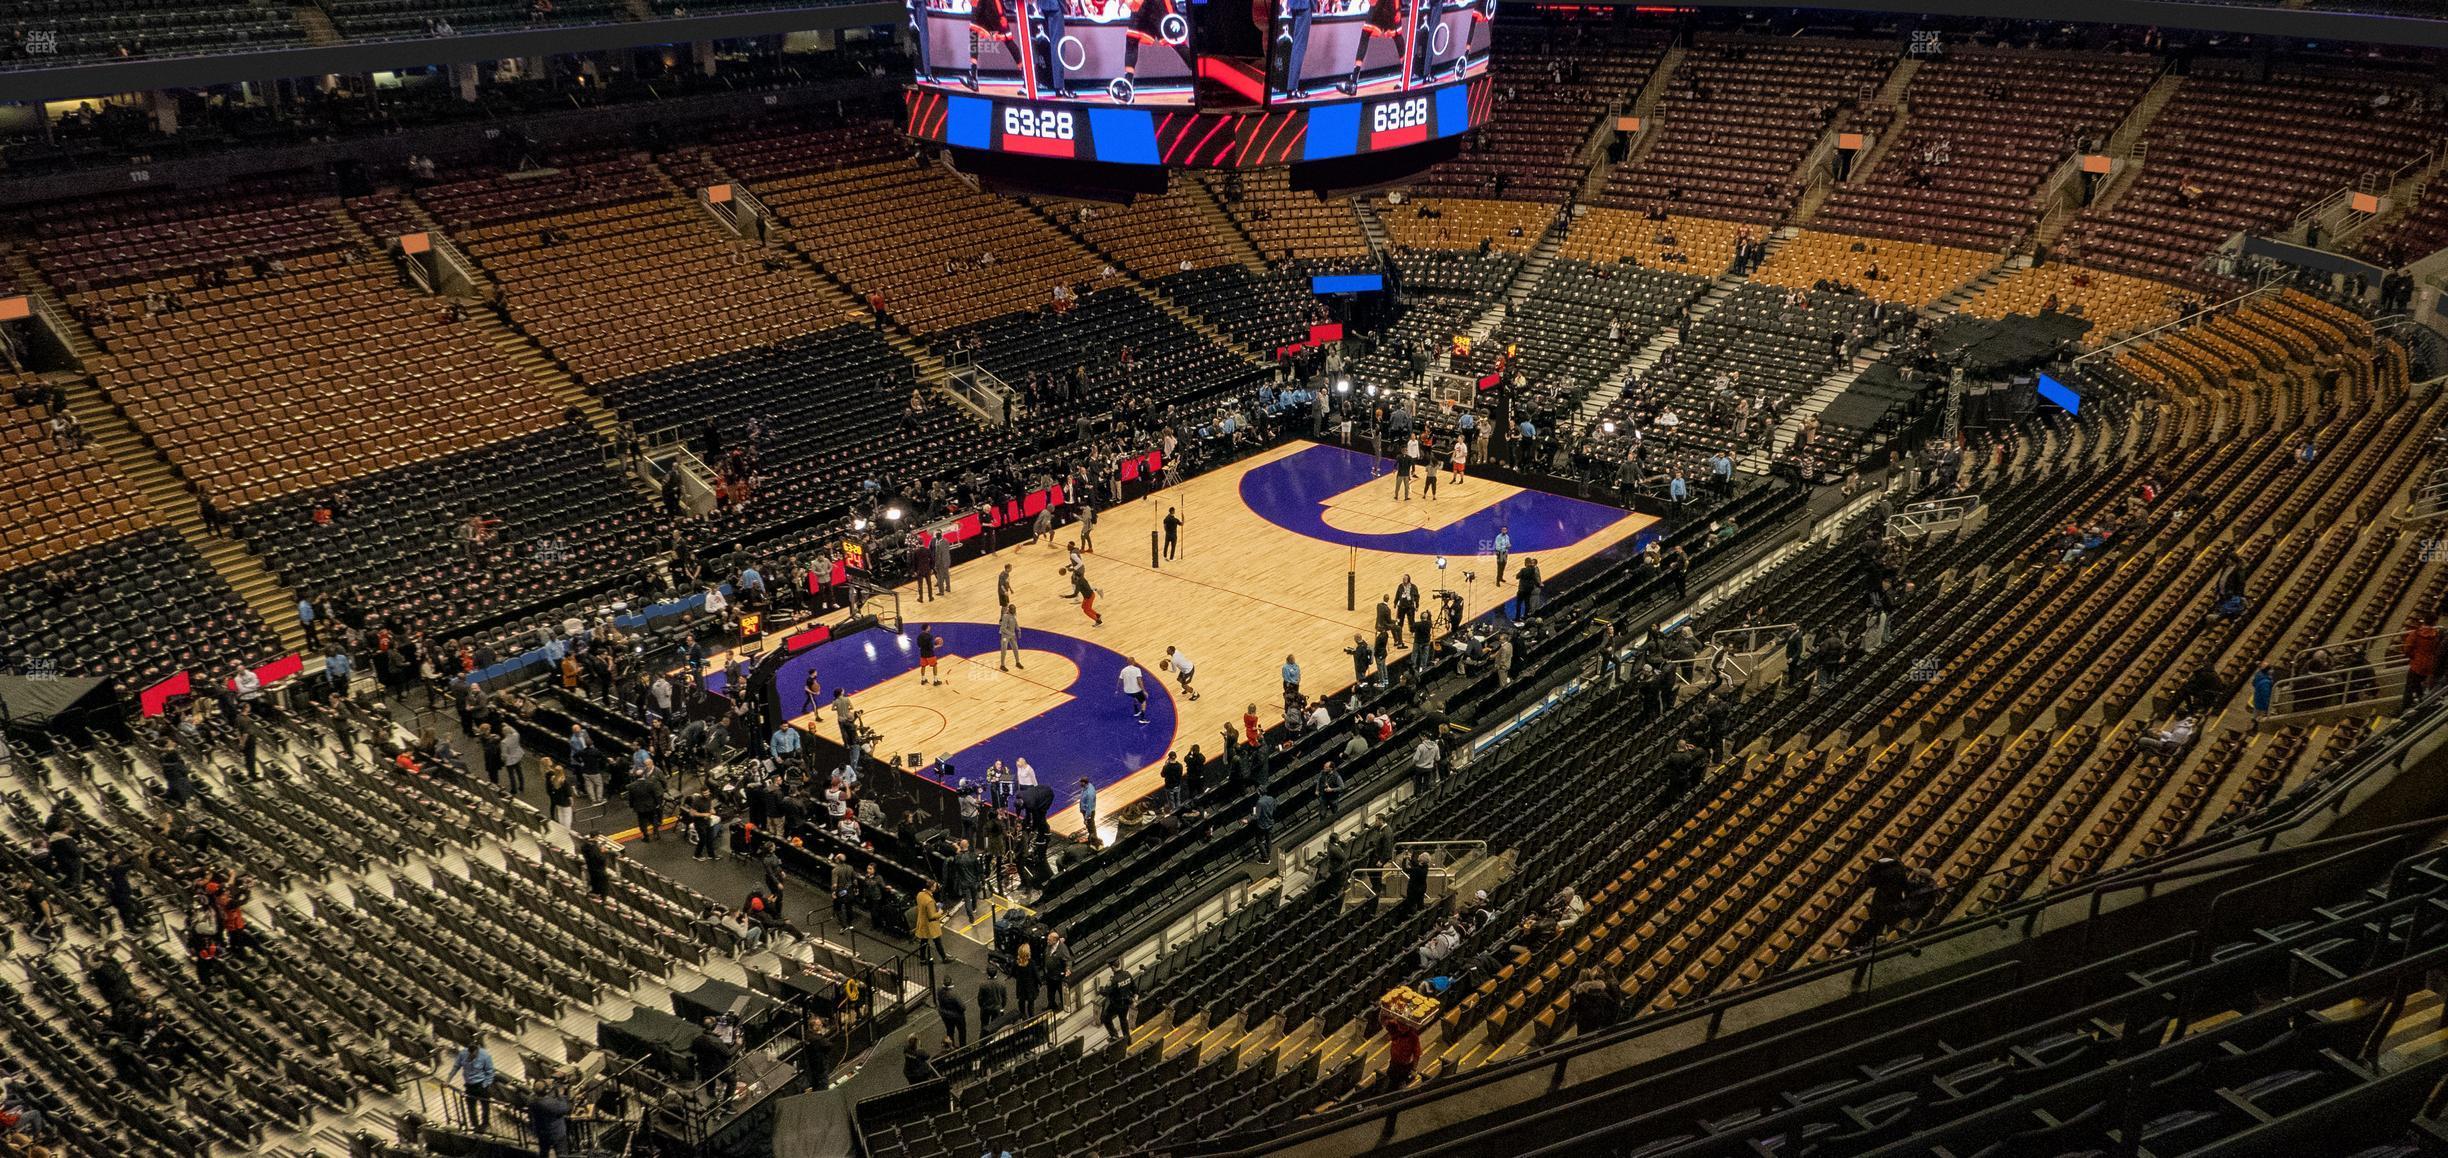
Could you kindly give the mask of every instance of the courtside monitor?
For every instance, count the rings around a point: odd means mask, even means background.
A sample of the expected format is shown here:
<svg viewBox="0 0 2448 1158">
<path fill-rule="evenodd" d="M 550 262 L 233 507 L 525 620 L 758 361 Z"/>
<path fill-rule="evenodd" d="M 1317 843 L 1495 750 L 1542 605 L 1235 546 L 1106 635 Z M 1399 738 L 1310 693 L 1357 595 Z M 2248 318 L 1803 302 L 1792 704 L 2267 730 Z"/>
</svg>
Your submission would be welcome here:
<svg viewBox="0 0 2448 1158">
<path fill-rule="evenodd" d="M 1312 276 L 1313 295 L 1323 295 L 1377 292 L 1383 290 L 1383 276 L 1376 273 L 1364 274 L 1322 275 Z"/>
<path fill-rule="evenodd" d="M 2040 374 L 2037 383 L 2037 390 L 2040 397 L 2050 402 L 2069 414 L 2078 414 L 2081 406 L 2081 396 L 2071 388 L 2046 374 Z"/>
</svg>

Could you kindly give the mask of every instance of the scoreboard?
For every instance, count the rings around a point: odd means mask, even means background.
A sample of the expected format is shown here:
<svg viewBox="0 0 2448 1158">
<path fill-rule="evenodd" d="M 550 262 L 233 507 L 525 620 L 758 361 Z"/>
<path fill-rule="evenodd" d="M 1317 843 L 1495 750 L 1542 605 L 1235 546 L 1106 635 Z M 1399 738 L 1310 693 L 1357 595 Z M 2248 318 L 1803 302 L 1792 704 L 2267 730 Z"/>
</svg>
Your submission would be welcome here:
<svg viewBox="0 0 2448 1158">
<path fill-rule="evenodd" d="M 1061 160 L 1192 168 L 1227 168 L 1277 166 L 1343 158 L 1407 147 L 1459 135 L 1486 122 L 1492 102 L 1490 81 L 1483 75 L 1422 89 L 1334 101 L 1240 108 L 1136 107 L 1022 99 L 917 85 L 908 90 L 907 133 L 914 139 L 964 149 Z"/>
</svg>

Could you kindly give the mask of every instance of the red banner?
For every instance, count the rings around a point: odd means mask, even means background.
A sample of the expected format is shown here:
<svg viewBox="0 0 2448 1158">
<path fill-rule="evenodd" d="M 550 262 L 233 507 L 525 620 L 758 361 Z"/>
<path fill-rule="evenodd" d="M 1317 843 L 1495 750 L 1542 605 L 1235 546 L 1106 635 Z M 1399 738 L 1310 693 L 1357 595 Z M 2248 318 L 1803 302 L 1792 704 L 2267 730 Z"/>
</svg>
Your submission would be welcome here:
<svg viewBox="0 0 2448 1158">
<path fill-rule="evenodd" d="M 828 641 L 831 637 L 831 630 L 829 626 L 819 625 L 802 632 L 786 637 L 783 648 L 789 652 L 795 652 Z"/>
<path fill-rule="evenodd" d="M 252 669 L 261 686 L 269 687 L 278 681 L 298 674 L 304 669 L 301 656 L 294 654 Z M 236 684 L 234 677 L 225 681 L 225 685 L 235 688 Z"/>
<path fill-rule="evenodd" d="M 140 695 L 143 714 L 147 716 L 157 716 L 163 714 L 167 700 L 190 693 L 191 683 L 188 673 L 180 672 L 144 690 Z"/>
</svg>

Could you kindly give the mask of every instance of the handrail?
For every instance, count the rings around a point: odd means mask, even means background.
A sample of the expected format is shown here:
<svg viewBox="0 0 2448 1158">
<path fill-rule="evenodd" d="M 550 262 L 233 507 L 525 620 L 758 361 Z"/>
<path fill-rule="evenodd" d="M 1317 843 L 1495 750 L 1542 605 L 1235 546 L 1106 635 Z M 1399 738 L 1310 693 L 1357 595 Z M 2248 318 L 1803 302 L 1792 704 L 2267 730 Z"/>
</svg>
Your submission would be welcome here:
<svg viewBox="0 0 2448 1158">
<path fill-rule="evenodd" d="M 446 260 L 457 270 L 462 281 L 474 284 L 478 267 L 473 261 L 438 231 L 427 231 L 431 248 L 430 252 L 439 259 Z"/>
<path fill-rule="evenodd" d="M 2190 324 L 2189 320 L 2180 318 L 2128 336 L 2077 357 L 2074 365 L 2082 366 L 2099 359 L 2124 346 L 2151 338 L 2165 331 L 2182 328 Z M 2285 287 L 2280 283 L 2270 282 L 2223 301 L 2200 308 L 2199 315 L 2205 316 L 2215 314 L 2262 295 L 2274 293 Z"/>
<path fill-rule="evenodd" d="M 763 220 L 779 223 L 780 218 L 773 214 L 764 203 L 742 184 L 734 182 L 732 188 L 735 203 L 743 206 Z"/>
<path fill-rule="evenodd" d="M 1267 1142 L 1270 1151 L 1352 1130 L 1370 1120 L 1384 1119 L 1389 1129 L 1402 1111 L 1438 1102 L 1468 1090 L 1542 1070 L 1553 1070 L 1550 1089 L 1558 1087 L 1571 1058 L 1706 1018 L 1712 1041 L 1733 1009 L 1854 971 L 1857 991 L 1879 961 L 1921 956 L 1929 947 L 1977 932 L 2010 927 L 2020 920 L 2028 939 L 2045 911 L 2074 900 L 2087 900 L 2090 916 L 2097 918 L 2107 895 L 2247 865 L 2264 859 L 2381 841 L 2448 822 L 2448 817 L 2435 816 L 2363 832 L 2277 847 L 2277 837 L 2321 811 L 2342 806 L 2342 795 L 2384 764 L 2399 764 L 2414 742 L 2437 733 L 2448 718 L 2435 699 L 2398 729 L 2366 739 L 2365 746 L 2385 740 L 2382 749 L 2342 760 L 2345 769 L 2287 814 L 2261 826 L 2150 862 L 2137 862 L 2117 871 L 1870 948 L 1850 960 L 1835 961 L 1549 1047 L 1363 1104 Z M 2204 858 L 2256 843 L 2264 847 L 2231 861 L 2203 864 Z M 2010 871 L 2021 866 L 2007 866 L 1984 876 Z"/>
<path fill-rule="evenodd" d="M 2075 180 L 2080 174 L 2084 154 L 2078 150 L 2060 163 L 2058 167 L 2032 196 L 2032 203 L 2036 206 L 2053 212 L 2057 206 L 2057 194 L 2069 183 Z"/>
<path fill-rule="evenodd" d="M 1473 853 L 1485 856 L 1488 843 L 1484 840 L 1403 841 L 1395 845 L 1395 864 L 1347 869 L 1347 877 L 1355 879 L 1370 876 L 1387 876 L 1404 871 L 1404 850 L 1437 850 L 1438 860 L 1430 866 L 1433 871 L 1444 872 L 1463 857 Z M 1449 854 L 1449 850 L 1462 850 Z"/>
<path fill-rule="evenodd" d="M 50 327 L 64 346 L 73 347 L 72 336 L 75 332 L 69 320 L 65 318 L 46 296 L 38 294 L 28 294 L 24 296 L 29 303 L 33 314 Z"/>
</svg>

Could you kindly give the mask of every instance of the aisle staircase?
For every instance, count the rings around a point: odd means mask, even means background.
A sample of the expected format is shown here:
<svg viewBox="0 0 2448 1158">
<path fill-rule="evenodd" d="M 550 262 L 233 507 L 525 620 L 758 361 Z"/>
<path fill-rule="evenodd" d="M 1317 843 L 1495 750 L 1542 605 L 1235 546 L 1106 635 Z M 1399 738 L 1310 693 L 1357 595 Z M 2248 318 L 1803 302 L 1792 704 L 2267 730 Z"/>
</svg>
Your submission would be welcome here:
<svg viewBox="0 0 2448 1158">
<path fill-rule="evenodd" d="M 2180 73 L 2166 72 L 2157 78 L 2111 135 L 2103 152 L 2116 156 L 2131 156 L 2155 119 L 2181 88 L 2184 78 Z"/>
<path fill-rule="evenodd" d="M 1868 180 L 1891 150 L 1904 138 L 1909 118 L 1909 109 L 1899 101 L 1893 105 L 1892 117 L 1870 149 L 1855 162 L 1848 174 L 1845 183 L 1856 183 Z"/>
<path fill-rule="evenodd" d="M 1129 288 L 1151 304 L 1220 349 L 1233 352 L 1246 359 L 1247 353 L 1239 343 L 1180 305 L 1150 280 L 1137 276 L 1129 276 L 1125 280 Z M 1023 200 L 1020 204 L 1043 221 L 1049 229 L 1063 236 L 1117 270 L 1127 270 L 1127 266 L 1118 256 L 1106 250 L 1064 220 L 1064 216 L 1038 200 Z"/>
<path fill-rule="evenodd" d="M 1620 397 L 1630 380 L 1647 372 L 1662 360 L 1666 352 L 1680 343 L 1677 326 L 1670 324 L 1636 351 L 1584 398 L 1578 416 L 1583 425 L 1594 422 L 1607 406 Z M 1728 272 L 1715 279 L 1708 290 L 1690 307 L 1689 316 L 1694 323 L 1705 319 L 1749 279 L 1745 276 Z M 1785 226 L 1772 231 L 1762 243 L 1762 261 L 1774 254 L 1802 232 L 1797 227 Z"/>
<path fill-rule="evenodd" d="M 1551 221 L 1538 242 L 1525 256 L 1503 294 L 1475 320 L 1467 332 L 1476 343 L 1486 341 L 1511 313 L 1531 296 L 1547 270 L 1553 265 L 1567 232 L 1566 226 Z"/>
<path fill-rule="evenodd" d="M 1212 236 L 1219 240 L 1239 262 L 1254 269 L 1265 269 L 1268 263 L 1250 235 L 1224 206 L 1214 190 L 1206 181 L 1185 176 L 1176 179 L 1175 188 L 1182 190 L 1198 214 L 1209 225 Z"/>
<path fill-rule="evenodd" d="M 1687 55 L 1687 49 L 1679 43 L 1670 48 L 1654 69 L 1633 104 L 1632 115 L 1640 118 L 1647 129 L 1623 162 L 1626 169 L 1638 165 L 1654 150 L 1663 127 L 1656 122 L 1656 112 L 1670 88 L 1674 77 Z M 1596 184 L 1603 189 L 1606 167 L 1601 164 Z M 1592 195 L 1592 191 L 1586 187 L 1583 195 L 1585 199 Z"/>
<path fill-rule="evenodd" d="M 1364 236 L 1372 252 L 1382 259 L 1391 257 L 1394 248 L 1387 230 L 1373 208 L 1362 198 L 1352 198 L 1351 205 Z"/>
<path fill-rule="evenodd" d="M 2448 165 L 2448 149 L 2434 149 L 2430 162 L 2401 179 L 2382 194 L 2385 207 L 2381 213 L 2364 217 L 2332 232 L 2326 239 L 2323 248 L 2335 251 L 2346 251 L 2361 241 L 2407 215 L 2420 200 L 2425 189 Z"/>
<path fill-rule="evenodd" d="M 599 397 L 578 382 L 565 366 L 518 330 L 498 308 L 480 304 L 469 309 L 467 324 L 478 330 L 482 336 L 566 411 L 574 408 L 585 417 L 592 431 L 609 441 L 618 441 L 620 421 Z"/>
<path fill-rule="evenodd" d="M 88 371 L 94 369 L 101 351 L 83 325 L 77 320 L 65 301 L 45 280 L 21 246 L 9 246 L 5 253 L 5 266 L 19 291 L 35 301 L 38 313 L 45 310 L 62 325 L 52 329 L 60 338 L 77 366 Z"/>
<path fill-rule="evenodd" d="M 108 455 L 148 504 L 157 520 L 173 529 L 272 627 L 286 653 L 304 654 L 307 639 L 296 613 L 297 594 L 281 584 L 259 559 L 233 538 L 217 536 L 207 531 L 196 494 L 91 377 L 81 375 L 62 383 L 70 411 L 89 435 L 91 448 Z"/>
<path fill-rule="evenodd" d="M 90 375 L 108 360 L 101 349 L 21 248 L 10 247 L 4 263 L 17 285 L 60 323 L 53 328 L 82 372 L 49 376 L 66 393 L 68 409 L 88 435 L 90 448 L 111 458 L 160 523 L 177 531 L 274 630 L 285 650 L 302 654 L 306 641 L 295 611 L 297 597 L 236 541 L 208 533 L 195 492 Z"/>
<path fill-rule="evenodd" d="M 1738 469 L 1753 474 L 1766 474 L 1772 455 L 1786 452 L 1804 421 L 1821 413 L 1836 399 L 1844 394 L 1864 373 L 1894 350 L 1894 338 L 1884 336 L 1867 346 L 1827 378 L 1811 394 L 1783 418 L 1771 436 L 1769 453 L 1751 449 L 1738 461 Z M 1934 320 L 1950 316 L 1985 290 L 2003 280 L 2013 269 L 2028 266 L 2028 259 L 2015 258 L 1988 269 L 1917 311 L 1921 316 Z"/>
<path fill-rule="evenodd" d="M 737 959 L 710 953 L 701 964 L 678 963 L 669 973 L 641 977 L 630 989 L 605 995 L 590 1004 L 572 1004 L 552 1020 L 532 1020 L 510 1032 L 490 1030 L 483 1041 L 503 1078 L 540 1083 L 551 1075 L 530 1067 L 559 1065 L 576 1043 L 593 1043 L 602 1024 L 624 1022 L 642 1008 L 668 1014 L 676 1012 L 675 995 L 693 991 L 709 980 L 755 989 L 754 975 L 781 975 L 789 964 L 815 961 L 814 943 L 778 943 Z M 350 1138 L 361 1132 L 396 1138 L 403 1119 L 413 1113 L 439 1119 L 438 1106 L 418 1106 L 413 1089 L 397 1094 L 365 1093 L 353 1106 L 318 1112 L 304 1127 L 277 1141 L 266 1139 L 269 1152 L 307 1154 L 350 1153 Z M 474 876 L 468 860 L 482 855 L 497 868 L 507 863 L 501 846 L 420 856 L 409 863 L 382 867 L 381 878 L 401 877 L 429 885 L 442 874 L 463 878 Z M 522 833 L 508 847 L 509 852 L 533 859 L 543 847 L 534 834 Z M 552 829 L 545 840 L 566 850 L 572 847 L 565 830 Z M 349 882 L 334 881 L 317 891 L 336 896 L 350 892 Z M 516 1112 L 496 1103 L 496 1122 L 516 1121 Z"/>
<path fill-rule="evenodd" d="M 305 43 L 316 46 L 339 44 L 343 39 L 328 15 L 315 3 L 301 3 L 290 8 L 291 17 L 304 37 Z"/>
</svg>

